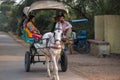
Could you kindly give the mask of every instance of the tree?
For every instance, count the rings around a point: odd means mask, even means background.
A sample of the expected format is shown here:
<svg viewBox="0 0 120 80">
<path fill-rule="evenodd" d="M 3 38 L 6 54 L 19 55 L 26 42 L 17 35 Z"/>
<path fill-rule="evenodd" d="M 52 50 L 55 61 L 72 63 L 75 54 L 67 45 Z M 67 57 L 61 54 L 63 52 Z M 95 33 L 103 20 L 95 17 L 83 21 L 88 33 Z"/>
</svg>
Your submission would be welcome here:
<svg viewBox="0 0 120 80">
<path fill-rule="evenodd" d="M 2 17 L 0 21 L 2 29 L 3 30 L 8 31 L 10 28 L 9 22 L 10 22 L 12 17 L 11 16 L 14 3 L 15 3 L 14 0 L 5 0 L 5 2 L 4 0 L 0 6 L 0 9 Z"/>
<path fill-rule="evenodd" d="M 90 0 L 89 3 L 88 7 L 89 7 L 90 12 L 91 12 L 95 15 L 107 15 L 112 14 L 110 15 L 120 14 L 120 8 L 119 10 L 120 6 L 120 0 Z"/>
</svg>

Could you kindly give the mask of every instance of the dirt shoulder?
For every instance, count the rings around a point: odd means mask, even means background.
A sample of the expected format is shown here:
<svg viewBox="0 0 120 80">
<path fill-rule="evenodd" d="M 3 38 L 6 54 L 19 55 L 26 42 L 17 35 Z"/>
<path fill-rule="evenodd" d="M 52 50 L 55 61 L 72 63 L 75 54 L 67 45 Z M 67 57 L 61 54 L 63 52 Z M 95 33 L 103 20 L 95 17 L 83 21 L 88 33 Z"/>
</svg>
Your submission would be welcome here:
<svg viewBox="0 0 120 80">
<path fill-rule="evenodd" d="M 98 58 L 89 54 L 81 54 L 74 52 L 74 54 L 73 55 L 69 55 L 69 67 L 72 71 L 73 72 L 77 74 L 78 75 L 83 76 L 87 78 L 89 79 L 87 80 L 120 80 L 120 58 L 115 56 L 110 56 L 106 58 Z"/>
</svg>

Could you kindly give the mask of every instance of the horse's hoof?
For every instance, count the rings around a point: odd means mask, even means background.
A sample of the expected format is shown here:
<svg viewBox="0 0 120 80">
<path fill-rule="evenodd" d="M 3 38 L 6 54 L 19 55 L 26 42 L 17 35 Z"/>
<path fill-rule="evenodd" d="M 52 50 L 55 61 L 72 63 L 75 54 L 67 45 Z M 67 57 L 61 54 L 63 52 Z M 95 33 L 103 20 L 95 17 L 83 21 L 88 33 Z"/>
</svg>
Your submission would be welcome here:
<svg viewBox="0 0 120 80">
<path fill-rule="evenodd" d="M 55 75 L 52 80 L 56 80 L 56 79 Z"/>
<path fill-rule="evenodd" d="M 46 76 L 49 77 L 49 75 Z"/>
<path fill-rule="evenodd" d="M 51 78 L 50 76 L 50 80 L 53 80 L 52 76 Z"/>
<path fill-rule="evenodd" d="M 51 77 L 51 75 L 47 75 L 47 77 Z"/>
<path fill-rule="evenodd" d="M 45 65 L 45 62 L 43 62 L 43 65 Z"/>
<path fill-rule="evenodd" d="M 55 80 L 53 77 L 51 80 Z"/>
</svg>

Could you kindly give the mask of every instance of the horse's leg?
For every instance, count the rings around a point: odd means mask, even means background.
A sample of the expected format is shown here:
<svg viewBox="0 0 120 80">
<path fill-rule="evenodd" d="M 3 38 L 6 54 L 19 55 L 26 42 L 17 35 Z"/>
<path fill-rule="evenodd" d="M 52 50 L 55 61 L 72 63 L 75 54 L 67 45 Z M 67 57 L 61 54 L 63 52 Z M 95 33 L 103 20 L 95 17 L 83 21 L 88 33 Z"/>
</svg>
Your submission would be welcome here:
<svg viewBox="0 0 120 80">
<path fill-rule="evenodd" d="M 61 54 L 57 54 L 56 57 L 57 67 L 59 65 L 60 55 Z"/>
<path fill-rule="evenodd" d="M 50 63 L 49 61 L 50 65 L 49 63 L 50 69 L 50 71 L 53 72 L 53 62 L 51 56 L 50 58 Z"/>
<path fill-rule="evenodd" d="M 49 57 L 47 55 L 46 58 L 46 64 L 47 68 L 48 76 L 51 77 L 50 68 L 49 63 L 50 65 L 49 61 Z"/>
<path fill-rule="evenodd" d="M 53 72 L 55 76 L 55 80 L 59 80 L 58 69 L 58 68 L 56 60 L 56 55 L 55 54 L 51 54 L 53 63 L 53 69 L 54 67 Z M 53 76 L 53 78 L 54 78 L 54 77 Z"/>
<path fill-rule="evenodd" d="M 53 65 L 52 57 L 50 57 L 50 63 L 49 61 L 50 65 L 49 63 L 51 75 L 50 79 L 53 80 L 55 79 L 53 79 L 54 77 L 54 73 L 55 75 Z"/>
</svg>

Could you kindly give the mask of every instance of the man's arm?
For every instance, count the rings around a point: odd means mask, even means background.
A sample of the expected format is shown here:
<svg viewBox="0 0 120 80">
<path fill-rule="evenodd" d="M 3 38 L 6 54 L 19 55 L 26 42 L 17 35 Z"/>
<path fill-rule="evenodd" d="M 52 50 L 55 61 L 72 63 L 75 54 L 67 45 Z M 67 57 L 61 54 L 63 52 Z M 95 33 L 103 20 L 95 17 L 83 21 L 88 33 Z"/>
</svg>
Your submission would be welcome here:
<svg viewBox="0 0 120 80">
<path fill-rule="evenodd" d="M 69 28 L 72 28 L 72 26 L 69 22 L 65 22 L 65 30 Z"/>
</svg>

